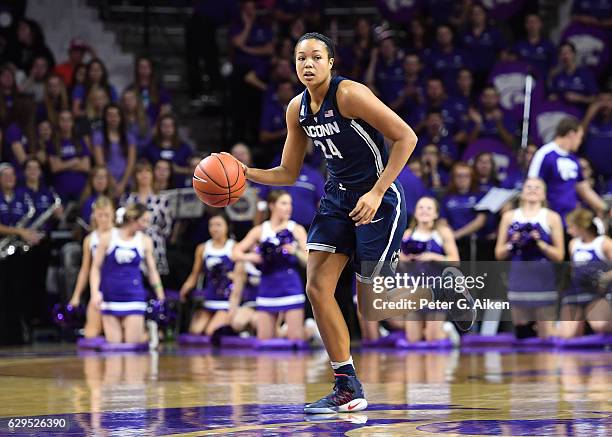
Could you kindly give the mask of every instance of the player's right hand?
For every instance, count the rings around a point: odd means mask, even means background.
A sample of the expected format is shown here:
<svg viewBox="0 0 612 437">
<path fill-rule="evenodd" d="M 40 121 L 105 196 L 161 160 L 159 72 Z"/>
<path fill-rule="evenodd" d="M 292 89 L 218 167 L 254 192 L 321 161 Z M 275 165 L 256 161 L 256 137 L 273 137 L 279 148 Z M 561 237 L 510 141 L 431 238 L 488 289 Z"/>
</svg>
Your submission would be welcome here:
<svg viewBox="0 0 612 437">
<path fill-rule="evenodd" d="M 243 170 L 244 176 L 247 177 L 247 172 L 248 168 L 247 166 L 232 155 L 230 153 L 224 152 L 220 152 L 221 155 L 225 155 L 230 157 L 238 162 L 241 166 Z"/>
</svg>

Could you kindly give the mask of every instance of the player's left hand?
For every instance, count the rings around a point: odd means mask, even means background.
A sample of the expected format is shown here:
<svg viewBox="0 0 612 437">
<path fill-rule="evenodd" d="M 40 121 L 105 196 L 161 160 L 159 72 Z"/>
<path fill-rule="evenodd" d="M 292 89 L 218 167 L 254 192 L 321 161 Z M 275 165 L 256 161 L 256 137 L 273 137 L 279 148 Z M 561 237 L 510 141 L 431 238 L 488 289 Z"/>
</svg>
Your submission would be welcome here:
<svg viewBox="0 0 612 437">
<path fill-rule="evenodd" d="M 383 196 L 373 191 L 370 191 L 360 197 L 354 209 L 348 215 L 356 222 L 356 226 L 367 224 L 369 224 L 374 217 L 381 203 Z"/>
</svg>

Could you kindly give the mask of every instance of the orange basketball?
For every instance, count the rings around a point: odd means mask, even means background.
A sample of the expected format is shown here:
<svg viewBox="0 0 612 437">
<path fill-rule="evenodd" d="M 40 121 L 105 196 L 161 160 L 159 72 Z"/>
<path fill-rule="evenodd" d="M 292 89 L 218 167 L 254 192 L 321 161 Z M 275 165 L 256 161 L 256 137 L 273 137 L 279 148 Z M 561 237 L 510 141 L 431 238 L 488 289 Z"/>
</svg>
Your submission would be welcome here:
<svg viewBox="0 0 612 437">
<path fill-rule="evenodd" d="M 236 202 L 244 192 L 246 188 L 246 179 L 240 162 L 230 155 L 213 153 L 201 161 L 195 169 L 193 177 L 193 187 L 197 195 L 201 201 L 210 206 L 217 207 L 224 207 Z"/>
</svg>

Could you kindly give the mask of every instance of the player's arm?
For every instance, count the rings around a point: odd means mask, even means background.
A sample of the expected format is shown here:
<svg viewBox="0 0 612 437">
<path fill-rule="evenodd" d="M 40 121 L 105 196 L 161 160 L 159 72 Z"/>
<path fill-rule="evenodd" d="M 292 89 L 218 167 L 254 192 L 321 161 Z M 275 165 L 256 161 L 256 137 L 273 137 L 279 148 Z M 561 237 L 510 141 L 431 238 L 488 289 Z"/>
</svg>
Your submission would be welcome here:
<svg viewBox="0 0 612 437">
<path fill-rule="evenodd" d="M 381 174 L 378 180 L 370 192 L 360 198 L 355 208 L 349 215 L 355 220 L 357 225 L 367 224 L 372 220 L 382 200 L 383 195 L 395 180 L 413 152 L 417 141 L 417 137 L 414 131 L 395 113 L 381 101 L 364 85 L 351 81 L 342 81 L 338 88 L 337 97 L 338 107 L 342 115 L 347 118 L 363 120 L 375 128 L 391 141 L 390 154 L 387 165 Z"/>
<path fill-rule="evenodd" d="M 144 235 L 145 257 L 145 261 L 147 266 L 149 283 L 150 283 L 156 295 L 158 300 L 164 300 L 165 296 L 163 287 L 160 276 L 158 272 L 153 250 L 153 243 L 152 239 L 148 236 Z"/>
<path fill-rule="evenodd" d="M 274 168 L 265 170 L 243 166 L 247 179 L 265 185 L 288 186 L 293 185 L 300 173 L 308 143 L 308 137 L 299 125 L 299 110 L 301 98 L 301 94 L 292 99 L 288 106 L 286 113 L 287 135 L 284 146 L 280 165 Z"/>
<path fill-rule="evenodd" d="M 184 300 L 188 293 L 196 286 L 198 277 L 201 271 L 201 270 L 205 248 L 205 244 L 201 243 L 196 247 L 193 265 L 191 272 L 183 284 L 180 290 L 180 299 Z"/>
<path fill-rule="evenodd" d="M 91 299 L 94 303 L 98 308 L 102 301 L 102 295 L 100 291 L 101 268 L 103 263 L 105 254 L 109 244 L 111 235 L 110 233 L 101 236 L 98 246 L 96 248 L 90 270 L 89 279 L 90 285 Z"/>
<path fill-rule="evenodd" d="M 69 303 L 74 306 L 78 305 L 83 291 L 85 288 L 90 270 L 92 258 L 91 256 L 91 252 L 89 249 L 89 242 L 92 235 L 87 235 L 83 241 L 82 256 L 82 261 L 73 293 Z"/>
</svg>

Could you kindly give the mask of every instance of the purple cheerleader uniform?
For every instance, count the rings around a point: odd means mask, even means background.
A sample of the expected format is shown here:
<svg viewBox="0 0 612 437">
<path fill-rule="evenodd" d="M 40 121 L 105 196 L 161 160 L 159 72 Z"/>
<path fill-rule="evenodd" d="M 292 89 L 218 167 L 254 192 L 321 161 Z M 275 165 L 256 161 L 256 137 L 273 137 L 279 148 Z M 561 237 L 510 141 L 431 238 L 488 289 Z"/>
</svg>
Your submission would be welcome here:
<svg viewBox="0 0 612 437">
<path fill-rule="evenodd" d="M 549 211 L 546 207 L 541 209 L 537 216 L 527 219 L 520 208 L 515 210 L 512 223 L 509 229 L 508 241 L 514 233 L 520 233 L 521 237 L 517 242 L 513 244 L 511 262 L 508 281 L 508 299 L 513 306 L 534 308 L 555 304 L 557 299 L 555 266 L 542 252 L 537 246 L 536 241 L 528 235 L 536 229 L 545 243 L 552 244 L 551 230 L 547 220 Z"/>
<path fill-rule="evenodd" d="M 565 305 L 575 305 L 586 306 L 596 299 L 599 295 L 596 291 L 598 278 L 601 273 L 610 270 L 610 264 L 603 251 L 604 236 L 600 236 L 588 243 L 584 242 L 580 239 L 576 240 L 572 248 L 571 257 L 572 269 L 571 284 L 570 288 L 566 292 L 562 302 Z"/>
<path fill-rule="evenodd" d="M 103 314 L 108 314 L 117 316 L 138 315 L 144 315 L 146 308 L 146 291 L 143 285 L 142 276 L 140 265 L 144 258 L 144 234 L 138 232 L 130 241 L 122 240 L 118 229 L 112 229 L 110 243 L 106 253 L 101 271 L 101 283 L 100 287 L 103 297 L 101 308 Z"/>
<path fill-rule="evenodd" d="M 213 311 L 222 310 L 229 310 L 229 299 L 232 288 L 232 283 L 228 275 L 234 268 L 234 263 L 231 258 L 232 251 L 235 244 L 234 240 L 228 239 L 222 249 L 213 247 L 213 243 L 211 239 L 205 243 L 205 247 L 203 259 L 203 270 L 205 274 L 206 286 L 204 291 L 205 297 L 203 308 L 209 310 Z"/>
<path fill-rule="evenodd" d="M 261 281 L 261 272 L 250 262 L 246 262 L 245 266 L 247 277 L 247 279 L 242 292 L 241 306 L 250 307 L 256 307 L 256 301 L 258 293 L 258 289 Z"/>
<path fill-rule="evenodd" d="M 288 254 L 281 248 L 285 244 L 294 242 L 293 231 L 296 225 L 294 221 L 289 221 L 286 229 L 276 233 L 271 228 L 270 221 L 265 221 L 262 225 L 262 233 L 258 249 L 263 259 L 263 263 L 259 266 L 262 273 L 258 293 L 256 300 L 257 310 L 271 312 L 276 312 L 302 308 L 305 301 L 304 288 L 297 269 L 297 256 Z"/>
</svg>

